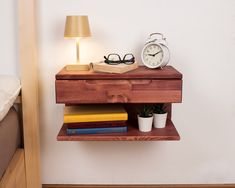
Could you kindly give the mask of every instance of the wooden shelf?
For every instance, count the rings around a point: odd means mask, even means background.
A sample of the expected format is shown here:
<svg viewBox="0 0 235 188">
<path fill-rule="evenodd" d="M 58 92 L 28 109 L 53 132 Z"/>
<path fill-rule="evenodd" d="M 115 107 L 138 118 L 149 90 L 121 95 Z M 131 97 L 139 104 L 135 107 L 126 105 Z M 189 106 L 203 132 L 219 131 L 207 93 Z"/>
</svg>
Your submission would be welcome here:
<svg viewBox="0 0 235 188">
<path fill-rule="evenodd" d="M 131 125 L 128 126 L 128 132 L 126 133 L 121 133 L 103 134 L 99 134 L 79 135 L 67 135 L 66 132 L 67 127 L 64 124 L 61 129 L 57 137 L 58 142 L 59 141 L 161 141 L 166 140 L 164 141 L 176 140 L 180 140 L 180 137 L 174 125 L 171 120 L 167 120 L 167 125 L 165 128 L 159 129 L 153 128 L 152 132 L 144 133 L 139 131 L 138 128 Z"/>
<path fill-rule="evenodd" d="M 138 68 L 129 72 L 124 73 L 120 74 L 112 73 L 101 73 L 103 72 L 98 73 L 91 71 L 93 70 L 87 71 L 75 71 L 77 70 L 71 71 L 67 71 L 65 67 L 57 74 L 56 75 L 56 80 L 94 80 L 106 79 L 110 80 L 137 79 L 167 79 L 182 80 L 183 75 L 173 67 L 171 66 L 166 66 L 162 68 L 164 69 L 150 69 L 144 66 L 139 66 Z"/>
<path fill-rule="evenodd" d="M 180 137 L 174 125 L 171 120 L 172 103 L 178 103 L 182 102 L 182 81 L 183 75 L 172 66 L 167 66 L 162 69 L 151 69 L 141 66 L 135 70 L 121 74 L 101 73 L 97 73 L 90 71 L 67 71 L 64 67 L 56 76 L 55 85 L 56 93 L 56 103 L 61 103 L 67 105 L 92 104 L 123 104 L 128 114 L 128 121 L 131 122 L 128 126 L 128 133 L 99 134 L 79 135 L 67 135 L 66 130 L 66 126 L 62 127 L 57 137 L 57 141 L 152 141 L 175 140 L 180 140 Z M 137 117 L 138 109 L 144 104 L 154 104 L 157 103 L 164 103 L 167 107 L 168 117 L 167 126 L 162 129 L 154 129 L 150 132 L 146 133 L 140 132 L 138 129 Z"/>
</svg>

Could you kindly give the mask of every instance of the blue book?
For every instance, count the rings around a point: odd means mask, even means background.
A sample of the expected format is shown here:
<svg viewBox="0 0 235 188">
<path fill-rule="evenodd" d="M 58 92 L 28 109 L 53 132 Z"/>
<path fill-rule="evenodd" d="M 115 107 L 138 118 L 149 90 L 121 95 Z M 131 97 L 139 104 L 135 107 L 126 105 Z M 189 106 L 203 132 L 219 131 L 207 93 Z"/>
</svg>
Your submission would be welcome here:
<svg viewBox="0 0 235 188">
<path fill-rule="evenodd" d="M 123 126 L 125 127 L 114 127 L 98 128 L 81 128 L 71 129 L 67 129 L 67 133 L 68 135 L 81 134 L 91 134 L 108 133 L 120 133 L 127 132 L 127 126 Z"/>
</svg>

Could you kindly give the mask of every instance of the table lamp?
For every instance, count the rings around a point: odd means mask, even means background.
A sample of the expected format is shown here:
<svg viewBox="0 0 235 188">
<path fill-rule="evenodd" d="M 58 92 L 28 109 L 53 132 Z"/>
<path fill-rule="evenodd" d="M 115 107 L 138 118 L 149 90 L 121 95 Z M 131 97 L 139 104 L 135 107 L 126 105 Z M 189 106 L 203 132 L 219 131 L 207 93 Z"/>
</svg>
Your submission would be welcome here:
<svg viewBox="0 0 235 188">
<path fill-rule="evenodd" d="M 66 68 L 68 70 L 78 70 L 82 71 L 89 70 L 89 65 L 85 64 L 80 64 L 79 55 L 79 40 L 82 38 L 91 36 L 88 19 L 88 16 L 67 16 L 66 19 L 66 21 L 64 35 L 65 38 L 74 38 L 76 39 L 77 55 L 77 63 L 75 64 L 67 65 Z"/>
</svg>

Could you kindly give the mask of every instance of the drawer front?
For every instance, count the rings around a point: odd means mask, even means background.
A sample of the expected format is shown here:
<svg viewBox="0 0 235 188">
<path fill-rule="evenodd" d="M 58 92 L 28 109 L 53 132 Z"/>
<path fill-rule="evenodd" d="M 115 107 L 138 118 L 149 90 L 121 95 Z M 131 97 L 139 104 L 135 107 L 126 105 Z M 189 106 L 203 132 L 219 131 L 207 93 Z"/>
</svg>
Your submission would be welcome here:
<svg viewBox="0 0 235 188">
<path fill-rule="evenodd" d="M 171 103 L 177 103 L 182 101 L 182 80 L 56 80 L 56 102 L 59 103 L 73 104 L 86 103 L 154 103 L 158 102 Z"/>
</svg>

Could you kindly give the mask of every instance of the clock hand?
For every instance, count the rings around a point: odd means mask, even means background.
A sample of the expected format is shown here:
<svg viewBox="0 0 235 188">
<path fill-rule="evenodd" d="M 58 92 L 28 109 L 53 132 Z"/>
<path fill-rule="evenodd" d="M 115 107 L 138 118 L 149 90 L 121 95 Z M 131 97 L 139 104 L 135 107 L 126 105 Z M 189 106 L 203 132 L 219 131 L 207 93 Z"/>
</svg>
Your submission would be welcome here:
<svg viewBox="0 0 235 188">
<path fill-rule="evenodd" d="M 156 55 L 152 54 L 148 54 L 147 55 L 155 57 L 154 56 Z"/>
<path fill-rule="evenodd" d="M 161 50 L 157 52 L 158 53 L 153 54 L 153 58 L 154 57 L 159 53 L 163 51 Z"/>
</svg>

